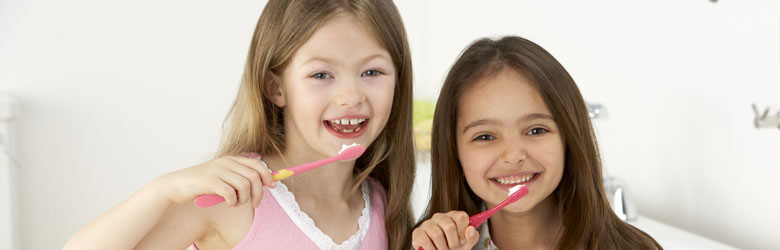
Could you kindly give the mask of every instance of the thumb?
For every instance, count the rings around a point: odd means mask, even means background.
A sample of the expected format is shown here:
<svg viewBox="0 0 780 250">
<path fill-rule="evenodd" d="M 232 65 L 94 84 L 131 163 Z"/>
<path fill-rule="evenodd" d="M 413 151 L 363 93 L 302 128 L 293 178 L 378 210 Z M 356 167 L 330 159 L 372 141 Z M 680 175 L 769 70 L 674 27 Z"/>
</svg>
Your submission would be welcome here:
<svg viewBox="0 0 780 250">
<path fill-rule="evenodd" d="M 476 229 L 472 226 L 468 226 L 465 232 L 466 240 L 464 245 L 464 249 L 472 249 L 474 245 L 476 245 L 478 242 L 480 238 L 479 234 Z"/>
</svg>

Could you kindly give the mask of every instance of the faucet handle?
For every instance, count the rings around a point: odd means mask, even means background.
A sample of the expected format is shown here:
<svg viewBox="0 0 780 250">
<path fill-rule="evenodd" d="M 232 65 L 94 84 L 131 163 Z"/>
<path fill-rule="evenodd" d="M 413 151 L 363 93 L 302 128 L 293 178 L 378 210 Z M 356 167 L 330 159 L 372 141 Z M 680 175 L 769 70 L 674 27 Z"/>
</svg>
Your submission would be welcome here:
<svg viewBox="0 0 780 250">
<path fill-rule="evenodd" d="M 604 181 L 604 185 L 610 205 L 617 216 L 624 221 L 633 221 L 638 217 L 637 210 L 625 182 L 621 179 L 613 177 L 606 177 Z"/>
<path fill-rule="evenodd" d="M 776 119 L 768 118 L 769 113 L 770 109 L 768 108 L 765 109 L 762 115 L 755 103 L 751 104 L 755 115 L 754 121 L 754 125 L 756 128 L 775 127 L 780 128 L 780 111 L 776 115 Z"/>
</svg>

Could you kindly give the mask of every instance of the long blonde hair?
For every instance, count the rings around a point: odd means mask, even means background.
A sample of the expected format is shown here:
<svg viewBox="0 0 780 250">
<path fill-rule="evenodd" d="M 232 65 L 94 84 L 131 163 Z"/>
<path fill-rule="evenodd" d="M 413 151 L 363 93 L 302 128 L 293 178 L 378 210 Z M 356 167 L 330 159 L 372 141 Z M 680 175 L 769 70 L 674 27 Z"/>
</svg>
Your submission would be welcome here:
<svg viewBox="0 0 780 250">
<path fill-rule="evenodd" d="M 563 232 L 557 244 L 557 249 L 663 249 L 654 239 L 642 231 L 619 219 L 614 213 L 608 203 L 602 181 L 602 168 L 596 139 L 583 98 L 575 82 L 561 64 L 550 54 L 540 46 L 524 38 L 513 36 L 508 36 L 495 40 L 485 38 L 474 42 L 462 53 L 450 70 L 443 85 L 435 110 L 432 133 L 432 193 L 431 200 L 421 221 L 428 219 L 435 213 L 459 210 L 472 214 L 480 213 L 482 201 L 467 184 L 458 155 L 455 129 L 460 97 L 474 83 L 507 69 L 516 71 L 531 79 L 546 105 L 550 110 L 566 142 L 565 163 L 562 179 L 551 196 L 556 201 L 558 212 L 562 214 Z"/>
<path fill-rule="evenodd" d="M 415 165 L 412 137 L 412 67 L 409 47 L 401 17 L 393 3 L 387 0 L 270 0 L 265 7 L 256 25 L 245 68 L 236 99 L 226 119 L 226 131 L 217 157 L 248 152 L 257 152 L 263 155 L 280 154 L 284 151 L 285 145 L 283 110 L 273 104 L 267 93 L 269 74 L 281 75 L 296 51 L 326 21 L 339 14 L 348 14 L 354 16 L 373 31 L 376 39 L 387 49 L 398 72 L 395 87 L 391 113 L 385 127 L 363 155 L 356 162 L 356 175 L 353 191 L 369 176 L 380 182 L 387 194 L 387 205 L 385 217 L 390 249 L 400 249 L 402 241 L 410 231 L 413 221 L 409 199 L 415 172 Z"/>
</svg>

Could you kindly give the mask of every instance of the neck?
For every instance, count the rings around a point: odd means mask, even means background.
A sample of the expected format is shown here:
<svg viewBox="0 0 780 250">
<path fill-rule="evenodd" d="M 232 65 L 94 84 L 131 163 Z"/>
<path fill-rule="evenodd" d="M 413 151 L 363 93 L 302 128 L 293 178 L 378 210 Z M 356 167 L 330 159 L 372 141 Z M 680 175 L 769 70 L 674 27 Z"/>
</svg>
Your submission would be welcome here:
<svg viewBox="0 0 780 250">
<path fill-rule="evenodd" d="M 297 174 L 282 181 L 296 197 L 305 197 L 323 201 L 349 201 L 354 194 L 351 191 L 353 180 L 353 175 L 355 160 L 350 161 L 338 161 L 310 170 L 306 172 Z M 308 154 L 305 150 L 300 150 L 293 147 L 289 147 L 281 155 L 271 156 L 266 158 L 269 167 L 274 171 L 306 163 L 323 159 L 324 156 Z"/>
<path fill-rule="evenodd" d="M 552 197 L 548 196 L 545 200 L 527 212 L 517 213 L 509 212 L 502 210 L 495 214 L 490 220 L 490 232 L 495 244 L 503 249 L 549 249 L 554 247 L 558 240 L 562 227 L 562 218 Z"/>
</svg>

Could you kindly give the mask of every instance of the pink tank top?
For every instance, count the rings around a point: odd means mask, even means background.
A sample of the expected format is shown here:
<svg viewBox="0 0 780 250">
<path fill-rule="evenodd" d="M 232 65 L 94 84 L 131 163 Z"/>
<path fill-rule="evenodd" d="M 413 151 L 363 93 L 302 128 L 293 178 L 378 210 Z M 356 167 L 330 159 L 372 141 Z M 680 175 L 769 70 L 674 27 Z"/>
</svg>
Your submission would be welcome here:
<svg viewBox="0 0 780 250">
<path fill-rule="evenodd" d="M 268 188 L 264 186 L 262 202 L 254 211 L 254 218 L 250 229 L 246 236 L 232 249 L 237 250 L 278 249 L 320 249 L 311 237 L 312 231 L 305 232 L 299 227 L 301 223 L 299 218 L 291 218 Z M 388 244 L 384 218 L 386 197 L 384 189 L 376 180 L 368 178 L 370 203 L 370 217 L 368 228 L 363 239 L 359 244 L 359 249 L 387 249 Z M 194 244 L 187 249 L 198 249 Z"/>
</svg>

